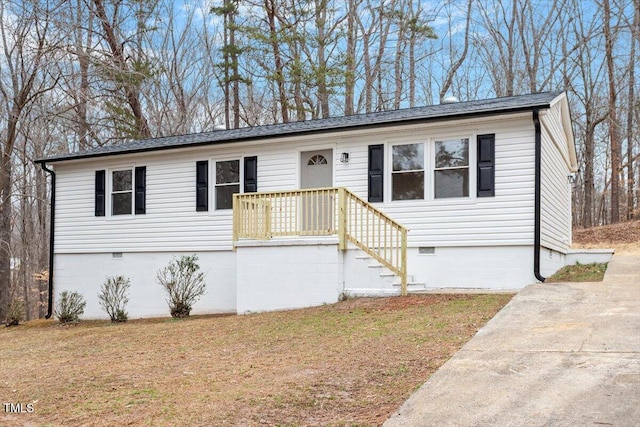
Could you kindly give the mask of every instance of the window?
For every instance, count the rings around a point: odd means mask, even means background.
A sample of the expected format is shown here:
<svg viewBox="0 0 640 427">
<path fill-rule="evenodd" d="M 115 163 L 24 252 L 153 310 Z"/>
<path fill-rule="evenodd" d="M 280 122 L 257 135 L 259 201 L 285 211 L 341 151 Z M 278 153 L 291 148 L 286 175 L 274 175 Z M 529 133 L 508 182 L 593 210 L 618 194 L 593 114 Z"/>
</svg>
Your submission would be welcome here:
<svg viewBox="0 0 640 427">
<path fill-rule="evenodd" d="M 216 162 L 216 179 L 215 190 L 216 210 L 232 208 L 233 193 L 240 193 L 240 160 L 231 160 L 229 161 L 220 161 Z"/>
<path fill-rule="evenodd" d="M 324 165 L 328 164 L 328 163 L 325 157 L 321 155 L 318 154 L 313 156 L 309 159 L 308 164 L 309 166 L 318 165 Z"/>
<path fill-rule="evenodd" d="M 117 170 L 112 172 L 111 200 L 112 204 L 111 215 L 127 215 L 132 214 L 133 186 L 132 169 L 127 169 L 125 170 Z"/>
<path fill-rule="evenodd" d="M 424 144 L 412 144 L 396 145 L 392 147 L 392 200 L 412 200 L 424 198 Z"/>
<path fill-rule="evenodd" d="M 461 139 L 455 139 L 439 141 L 435 142 L 434 194 L 436 198 L 469 197 L 469 138 L 463 138 Z"/>
</svg>

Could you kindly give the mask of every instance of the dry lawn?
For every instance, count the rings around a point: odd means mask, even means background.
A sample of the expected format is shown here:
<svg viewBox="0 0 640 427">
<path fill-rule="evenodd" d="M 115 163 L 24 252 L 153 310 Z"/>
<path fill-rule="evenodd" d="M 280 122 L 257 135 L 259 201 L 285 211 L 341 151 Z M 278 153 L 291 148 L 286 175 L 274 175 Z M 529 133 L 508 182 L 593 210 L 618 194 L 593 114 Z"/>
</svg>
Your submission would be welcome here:
<svg viewBox="0 0 640 427">
<path fill-rule="evenodd" d="M 607 268 L 607 263 L 593 263 L 591 264 L 580 264 L 565 266 L 549 277 L 545 281 L 545 283 L 555 283 L 578 282 L 602 282 Z"/>
<path fill-rule="evenodd" d="M 0 425 L 109 426 L 333 425 L 379 425 L 418 387 L 502 307 L 510 300 L 511 295 L 415 295 L 380 299 L 353 299 L 336 304 L 308 309 L 241 316 L 201 317 L 178 321 L 167 319 L 141 320 L 115 325 L 102 321 L 82 322 L 78 325 L 62 327 L 48 321 L 36 321 L 0 330 L 0 398 L 3 402 L 33 404 L 33 413 L 10 414 L 0 410 Z"/>
</svg>

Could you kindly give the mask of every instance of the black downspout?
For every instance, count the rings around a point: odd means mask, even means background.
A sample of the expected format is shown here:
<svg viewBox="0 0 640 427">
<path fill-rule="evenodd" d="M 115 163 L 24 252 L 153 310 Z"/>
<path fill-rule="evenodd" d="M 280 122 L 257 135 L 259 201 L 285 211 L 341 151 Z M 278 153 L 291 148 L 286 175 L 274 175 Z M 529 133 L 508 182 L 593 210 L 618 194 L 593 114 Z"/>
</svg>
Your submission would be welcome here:
<svg viewBox="0 0 640 427">
<path fill-rule="evenodd" d="M 51 178 L 51 194 L 50 217 L 50 227 L 49 250 L 49 267 L 48 290 L 48 300 L 47 313 L 44 318 L 48 319 L 52 316 L 53 308 L 53 283 L 54 271 L 53 273 L 54 265 L 54 241 L 55 219 L 55 206 L 56 184 L 56 175 L 54 171 L 46 167 L 46 165 L 43 161 L 41 164 L 42 169 L 50 174 Z"/>
<path fill-rule="evenodd" d="M 546 278 L 540 275 L 540 261 L 541 239 L 541 129 L 538 109 L 533 109 L 533 120 L 535 132 L 535 185 L 534 228 L 534 272 L 535 278 L 541 282 L 544 282 Z"/>
</svg>

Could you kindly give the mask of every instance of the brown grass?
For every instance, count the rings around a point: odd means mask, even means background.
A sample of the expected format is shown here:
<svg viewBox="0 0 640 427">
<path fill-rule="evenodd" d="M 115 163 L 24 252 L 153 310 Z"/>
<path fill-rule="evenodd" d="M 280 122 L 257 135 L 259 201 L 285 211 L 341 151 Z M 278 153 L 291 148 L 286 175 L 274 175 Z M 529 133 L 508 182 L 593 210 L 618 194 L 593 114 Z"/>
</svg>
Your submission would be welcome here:
<svg viewBox="0 0 640 427">
<path fill-rule="evenodd" d="M 0 425 L 176 426 L 257 425 L 379 425 L 418 387 L 510 299 L 512 295 L 416 295 L 402 298 L 354 299 L 317 308 L 242 316 L 201 317 L 178 321 L 166 319 L 143 320 L 114 325 L 104 321 L 83 322 L 73 326 L 61 327 L 49 321 L 36 321 L 1 330 L 0 395 L 2 402 L 33 404 L 34 412 L 17 414 L 0 412 Z"/>
<path fill-rule="evenodd" d="M 569 265 L 564 267 L 545 280 L 546 283 L 578 282 L 599 282 L 603 281 L 608 263 L 593 263 L 591 264 L 583 264 Z"/>
</svg>

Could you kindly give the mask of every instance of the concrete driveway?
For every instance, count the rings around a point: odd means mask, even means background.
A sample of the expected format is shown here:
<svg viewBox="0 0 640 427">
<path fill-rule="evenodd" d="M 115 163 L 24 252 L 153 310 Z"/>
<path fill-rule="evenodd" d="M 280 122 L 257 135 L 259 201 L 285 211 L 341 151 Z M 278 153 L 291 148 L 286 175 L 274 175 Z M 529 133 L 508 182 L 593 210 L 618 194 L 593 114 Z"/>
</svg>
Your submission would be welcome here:
<svg viewBox="0 0 640 427">
<path fill-rule="evenodd" d="M 602 283 L 558 284 L 537 284 L 526 287 L 415 393 L 383 426 L 640 426 L 640 255 L 614 255 Z"/>
</svg>

